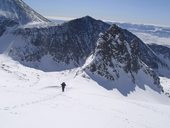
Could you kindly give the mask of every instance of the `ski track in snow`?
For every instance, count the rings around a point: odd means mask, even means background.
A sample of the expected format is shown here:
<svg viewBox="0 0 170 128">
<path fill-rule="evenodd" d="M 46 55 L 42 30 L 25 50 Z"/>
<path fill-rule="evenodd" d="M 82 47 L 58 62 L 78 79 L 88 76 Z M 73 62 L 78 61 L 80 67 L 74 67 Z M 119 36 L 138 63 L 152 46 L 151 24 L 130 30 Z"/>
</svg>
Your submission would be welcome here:
<svg viewBox="0 0 170 128">
<path fill-rule="evenodd" d="M 122 96 L 117 90 L 109 91 L 106 90 L 90 79 L 87 79 L 80 76 L 75 77 L 76 71 L 52 72 L 43 72 L 38 70 L 25 67 L 7 57 L 3 55 L 0 55 L 0 101 L 0 120 L 1 118 L 0 127 L 3 128 L 34 128 L 38 127 L 45 128 L 49 127 L 52 128 L 60 127 L 65 128 L 71 127 L 78 128 L 78 127 L 85 128 L 95 128 L 93 127 L 102 128 L 110 128 L 114 127 L 119 128 L 169 128 L 170 126 L 169 119 L 170 121 L 170 108 L 169 103 L 163 102 L 169 99 L 159 95 L 151 91 L 147 92 L 136 89 L 137 91 L 127 97 Z M 65 81 L 67 85 L 66 90 L 63 94 L 61 91 L 60 83 Z M 161 78 L 161 83 L 168 85 L 169 81 L 165 78 Z M 140 98 L 146 96 L 149 101 L 141 100 Z"/>
</svg>

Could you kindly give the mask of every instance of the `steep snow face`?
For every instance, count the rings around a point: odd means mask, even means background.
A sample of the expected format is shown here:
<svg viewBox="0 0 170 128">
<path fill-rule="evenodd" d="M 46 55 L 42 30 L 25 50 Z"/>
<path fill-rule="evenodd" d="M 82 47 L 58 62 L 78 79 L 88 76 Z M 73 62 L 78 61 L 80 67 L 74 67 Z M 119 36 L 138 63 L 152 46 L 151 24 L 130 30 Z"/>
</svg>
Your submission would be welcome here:
<svg viewBox="0 0 170 128">
<path fill-rule="evenodd" d="M 26 4 L 21 0 L 0 0 L 0 18 L 5 18 L 13 20 L 19 24 L 26 24 L 32 22 L 48 22 L 48 20 L 36 12 L 32 9 Z"/>
<path fill-rule="evenodd" d="M 145 89 L 145 85 L 160 93 L 162 91 L 162 87 L 160 85 L 159 78 L 155 72 L 146 65 L 144 64 L 140 58 L 139 42 L 138 41 L 128 42 L 125 37 L 123 30 L 115 25 L 114 25 L 108 29 L 104 34 L 100 34 L 100 37 L 97 43 L 97 47 L 96 47 L 94 55 L 90 58 L 92 58 L 91 62 L 85 65 L 84 67 L 84 71 L 98 82 L 104 87 L 109 90 L 114 88 L 118 88 L 118 90 L 122 91 L 122 94 L 126 95 L 130 92 L 134 90 L 136 85 L 140 87 L 141 88 Z M 104 83 L 106 82 L 101 82 L 102 79 L 113 81 L 109 84 Z M 115 83 L 118 81 L 119 84 L 115 84 L 114 83 L 115 80 Z"/>
</svg>

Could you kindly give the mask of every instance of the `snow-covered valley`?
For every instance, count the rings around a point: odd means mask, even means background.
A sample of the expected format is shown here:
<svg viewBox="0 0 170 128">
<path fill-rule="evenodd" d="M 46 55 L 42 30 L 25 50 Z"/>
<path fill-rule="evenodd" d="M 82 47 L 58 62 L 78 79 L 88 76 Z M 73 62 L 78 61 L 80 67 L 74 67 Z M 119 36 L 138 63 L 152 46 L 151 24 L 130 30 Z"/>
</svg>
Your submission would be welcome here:
<svg viewBox="0 0 170 128">
<path fill-rule="evenodd" d="M 159 27 L 148 25 L 122 24 L 109 24 L 100 20 L 87 16 L 62 23 L 58 24 L 45 18 L 21 0 L 0 0 L 0 94 L 0 128 L 81 128 L 170 128 L 170 50 L 169 46 L 170 36 L 170 28 Z M 66 82 L 65 92 L 62 91 L 61 83 Z"/>
<path fill-rule="evenodd" d="M 123 96 L 118 90 L 114 89 L 109 91 L 100 86 L 87 76 L 83 77 L 80 75 L 76 76 L 76 74 L 79 69 L 74 69 L 69 71 L 55 72 L 46 72 L 22 66 L 21 64 L 4 55 L 0 55 L 0 102 L 0 120 L 1 118 L 0 127 L 3 128 L 34 128 L 38 127 L 45 128 L 49 127 L 52 128 L 60 127 L 65 128 L 71 127 L 78 128 L 95 128 L 110 128 L 115 127 L 120 128 L 124 127 L 129 128 L 169 128 L 170 124 L 170 100 L 165 96 L 156 92 L 151 89 L 146 87 L 146 91 L 136 87 L 135 91 L 127 96 Z M 64 80 L 67 85 L 66 90 L 63 94 L 61 91 L 60 85 Z M 161 83 L 166 85 L 166 88 L 169 88 L 168 83 L 169 85 L 168 79 L 162 77 Z"/>
</svg>

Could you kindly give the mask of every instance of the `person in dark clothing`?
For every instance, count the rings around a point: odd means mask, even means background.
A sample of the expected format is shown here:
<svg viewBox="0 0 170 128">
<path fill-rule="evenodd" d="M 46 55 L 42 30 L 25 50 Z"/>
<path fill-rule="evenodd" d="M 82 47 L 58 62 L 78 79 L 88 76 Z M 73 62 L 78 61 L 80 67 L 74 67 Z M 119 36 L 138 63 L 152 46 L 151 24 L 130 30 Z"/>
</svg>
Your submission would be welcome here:
<svg viewBox="0 0 170 128">
<path fill-rule="evenodd" d="M 62 89 L 62 92 L 64 92 L 66 84 L 65 83 L 64 81 L 61 85 Z"/>
</svg>

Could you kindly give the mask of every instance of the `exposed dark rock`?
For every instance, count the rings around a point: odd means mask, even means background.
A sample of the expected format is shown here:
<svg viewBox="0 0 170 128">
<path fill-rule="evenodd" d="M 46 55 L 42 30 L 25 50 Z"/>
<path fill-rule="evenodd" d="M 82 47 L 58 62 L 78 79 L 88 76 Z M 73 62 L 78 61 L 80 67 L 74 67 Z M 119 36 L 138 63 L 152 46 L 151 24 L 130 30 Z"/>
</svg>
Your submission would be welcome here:
<svg viewBox="0 0 170 128">
<path fill-rule="evenodd" d="M 97 42 L 97 46 L 94 53 L 91 57 L 92 58 L 91 62 L 87 65 L 85 66 L 84 70 L 87 74 L 91 74 L 91 72 L 94 76 L 98 76 L 107 80 L 116 81 L 123 77 L 125 81 L 130 79 L 133 83 L 126 83 L 129 84 L 138 84 L 138 82 L 136 82 L 146 77 L 150 77 L 149 81 L 153 81 L 148 84 L 148 80 L 142 82 L 147 85 L 151 84 L 150 85 L 150 87 L 158 91 L 158 92 L 162 91 L 162 87 L 160 85 L 160 81 L 158 76 L 157 73 L 150 68 L 145 64 L 143 62 L 140 55 L 140 41 L 136 40 L 139 38 L 135 37 L 133 38 L 135 38 L 133 42 L 128 42 L 128 41 L 124 32 L 124 30 L 115 25 L 112 25 L 104 34 L 100 34 L 100 36 Z M 104 83 L 101 85 L 105 87 Z M 153 86 L 151 83 L 153 82 Z M 98 81 L 97 79 L 94 80 Z M 111 86 L 114 87 L 114 85 Z M 132 88 L 131 91 L 133 90 Z"/>
<path fill-rule="evenodd" d="M 17 37 L 18 35 L 22 36 L 25 41 L 29 44 L 31 43 L 34 46 L 38 48 L 34 51 L 28 50 L 22 50 L 18 51 L 20 55 L 23 55 L 21 60 L 29 61 L 36 60 L 38 54 L 40 58 L 47 54 L 47 53 L 52 56 L 55 61 L 64 62 L 67 64 L 74 62 L 75 66 L 80 66 L 84 63 L 86 59 L 94 50 L 96 46 L 96 43 L 99 33 L 104 31 L 109 28 L 109 25 L 101 21 L 97 20 L 94 19 L 88 16 L 68 22 L 61 25 L 37 28 L 36 27 L 32 28 L 21 28 L 17 29 L 14 33 Z M 35 59 L 33 59 L 33 58 L 35 54 Z M 13 54 L 11 50 L 11 55 Z M 14 55 L 14 57 L 16 56 L 18 55 Z"/>
</svg>

